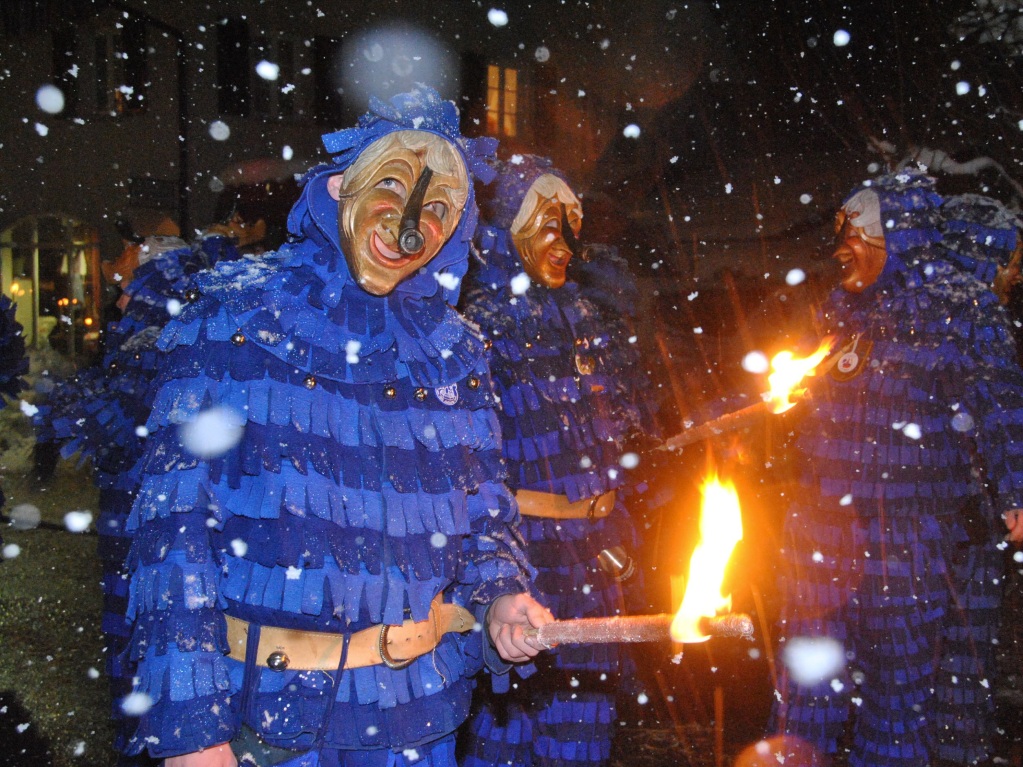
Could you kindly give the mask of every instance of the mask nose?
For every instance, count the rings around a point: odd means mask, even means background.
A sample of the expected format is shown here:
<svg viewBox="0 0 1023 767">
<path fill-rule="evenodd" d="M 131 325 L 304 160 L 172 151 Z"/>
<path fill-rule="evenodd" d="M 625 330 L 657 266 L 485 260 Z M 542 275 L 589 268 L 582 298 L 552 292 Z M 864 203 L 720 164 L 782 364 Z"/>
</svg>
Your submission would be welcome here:
<svg viewBox="0 0 1023 767">
<path fill-rule="evenodd" d="M 570 224 L 567 214 L 567 209 L 564 203 L 561 203 L 561 233 L 574 259 L 579 255 L 579 243 L 574 231 Z"/>
<path fill-rule="evenodd" d="M 432 169 L 426 166 L 413 188 L 402 213 L 400 229 L 398 237 L 398 246 L 403 255 L 412 255 L 421 251 L 425 244 L 425 238 L 420 229 L 420 219 L 426 192 L 433 174 Z"/>
</svg>

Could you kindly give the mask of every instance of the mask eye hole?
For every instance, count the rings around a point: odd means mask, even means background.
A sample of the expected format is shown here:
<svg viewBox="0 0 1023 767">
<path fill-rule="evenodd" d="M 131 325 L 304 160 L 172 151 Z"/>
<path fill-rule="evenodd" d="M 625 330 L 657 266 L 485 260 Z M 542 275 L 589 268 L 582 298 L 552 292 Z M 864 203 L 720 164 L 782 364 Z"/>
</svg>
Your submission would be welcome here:
<svg viewBox="0 0 1023 767">
<path fill-rule="evenodd" d="M 844 216 L 836 220 L 836 224 L 834 240 L 834 245 L 836 248 L 841 246 L 848 240 L 850 236 L 859 236 L 848 217 Z"/>
<path fill-rule="evenodd" d="M 396 178 L 391 177 L 387 177 L 378 182 L 374 187 L 378 189 L 382 189 L 393 192 L 404 200 L 407 195 L 407 190 L 404 184 Z"/>
<path fill-rule="evenodd" d="M 444 202 L 439 201 L 435 201 L 425 205 L 424 210 L 429 211 L 439 219 L 442 221 L 447 217 L 448 207 Z"/>
</svg>

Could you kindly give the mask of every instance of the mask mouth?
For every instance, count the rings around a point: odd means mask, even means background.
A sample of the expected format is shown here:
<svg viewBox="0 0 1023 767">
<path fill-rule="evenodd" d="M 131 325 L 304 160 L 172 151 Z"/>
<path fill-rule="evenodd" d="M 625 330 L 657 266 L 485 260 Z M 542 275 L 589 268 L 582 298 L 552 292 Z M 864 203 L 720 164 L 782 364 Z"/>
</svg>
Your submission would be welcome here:
<svg viewBox="0 0 1023 767">
<path fill-rule="evenodd" d="M 579 254 L 579 242 L 572 227 L 568 219 L 566 205 L 561 202 L 561 230 L 562 236 L 571 253 L 572 257 L 577 257 Z"/>
<path fill-rule="evenodd" d="M 400 251 L 406 255 L 413 255 L 420 252 L 425 245 L 425 238 L 420 229 L 420 219 L 426 192 L 433 174 L 432 169 L 427 165 L 416 182 L 403 210 L 397 242 Z"/>
<path fill-rule="evenodd" d="M 395 247 L 396 244 L 392 238 L 389 244 L 377 229 L 371 233 L 370 250 L 377 262 L 386 268 L 393 269 L 399 268 L 415 260 L 414 255 L 406 255 L 399 247 Z"/>
</svg>

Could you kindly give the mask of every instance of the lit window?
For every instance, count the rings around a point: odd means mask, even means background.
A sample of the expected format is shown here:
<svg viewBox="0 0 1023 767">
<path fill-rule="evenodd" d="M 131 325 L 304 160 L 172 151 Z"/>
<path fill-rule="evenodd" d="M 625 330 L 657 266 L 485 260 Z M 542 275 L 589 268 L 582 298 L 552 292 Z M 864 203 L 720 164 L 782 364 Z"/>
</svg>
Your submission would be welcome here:
<svg viewBox="0 0 1023 767">
<path fill-rule="evenodd" d="M 94 352 L 99 341 L 98 333 L 102 292 L 99 264 L 99 237 L 95 228 L 57 214 L 23 218 L 0 233 L 0 291 L 10 296 L 17 303 L 16 320 L 23 325 L 26 344 L 39 349 L 47 344 L 73 356 L 86 352 Z"/>
<path fill-rule="evenodd" d="M 487 128 L 489 133 L 511 137 L 517 136 L 518 110 L 518 73 L 515 69 L 489 65 L 487 79 Z"/>
</svg>

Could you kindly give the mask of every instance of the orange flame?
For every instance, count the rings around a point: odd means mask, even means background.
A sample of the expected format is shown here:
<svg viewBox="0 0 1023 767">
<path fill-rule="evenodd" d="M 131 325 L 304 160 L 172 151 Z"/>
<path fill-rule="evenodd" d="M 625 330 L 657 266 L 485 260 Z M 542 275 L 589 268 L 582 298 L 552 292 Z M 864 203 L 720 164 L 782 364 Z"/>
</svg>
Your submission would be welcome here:
<svg viewBox="0 0 1023 767">
<path fill-rule="evenodd" d="M 805 393 L 805 388 L 797 388 L 805 377 L 814 374 L 816 368 L 829 352 L 833 344 L 833 339 L 827 337 L 813 354 L 804 358 L 795 358 L 791 351 L 782 351 L 775 355 L 771 362 L 773 372 L 768 377 L 770 391 L 765 396 L 771 413 L 780 414 L 794 406 L 797 402 L 791 398 Z"/>
<path fill-rule="evenodd" d="M 727 564 L 735 546 L 742 537 L 742 520 L 737 492 L 732 482 L 722 483 L 713 472 L 704 482 L 701 488 L 703 498 L 700 517 L 700 539 L 691 557 L 688 581 L 682 603 L 671 625 L 671 637 L 675 642 L 694 643 L 706 641 L 710 637 L 700 629 L 700 620 L 729 612 L 731 608 L 731 596 L 720 594 Z"/>
</svg>

